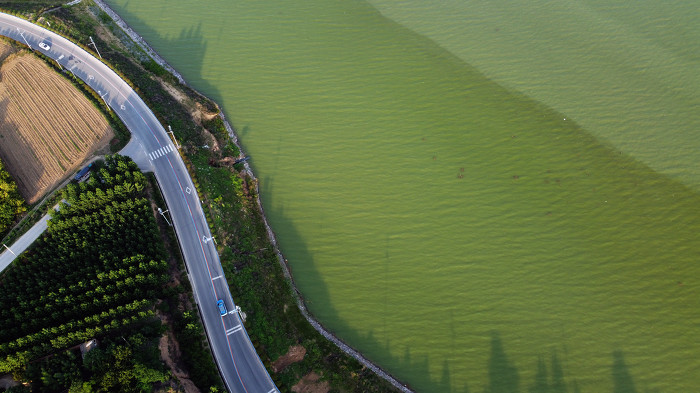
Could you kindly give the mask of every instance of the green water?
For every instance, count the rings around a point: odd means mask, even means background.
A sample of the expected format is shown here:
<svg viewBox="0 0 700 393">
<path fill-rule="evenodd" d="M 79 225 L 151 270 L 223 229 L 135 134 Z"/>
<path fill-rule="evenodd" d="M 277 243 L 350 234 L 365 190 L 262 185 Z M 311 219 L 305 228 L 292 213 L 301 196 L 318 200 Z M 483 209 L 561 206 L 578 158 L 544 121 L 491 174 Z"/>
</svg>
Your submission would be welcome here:
<svg viewBox="0 0 700 393">
<path fill-rule="evenodd" d="M 700 384 L 700 332 L 698 266 L 700 206 L 694 144 L 698 144 L 697 85 L 697 51 L 682 52 L 683 45 L 697 34 L 691 9 L 678 2 L 659 10 L 612 7 L 603 22 L 610 29 L 640 31 L 671 15 L 676 30 L 644 36 L 680 59 L 658 59 L 659 67 L 634 65 L 655 53 L 650 50 L 628 60 L 627 67 L 613 67 L 642 43 L 611 37 L 584 22 L 595 2 L 530 2 L 503 14 L 501 2 L 447 2 L 428 13 L 418 1 L 375 1 L 382 13 L 363 1 L 148 1 L 109 0 L 110 4 L 194 86 L 220 102 L 239 133 L 261 183 L 263 202 L 297 282 L 314 314 L 331 330 L 419 392 L 688 392 Z M 577 56 L 550 62 L 537 58 L 539 68 L 520 63 L 548 47 L 561 47 Z M 562 32 L 584 46 L 578 49 L 540 30 Z M 454 17 L 471 14 L 469 30 L 455 29 Z M 623 115 L 635 125 L 623 129 L 614 116 Z M 509 37 L 489 37 L 498 29 Z M 626 90 L 638 81 L 640 92 Z M 568 89 L 557 81 L 572 79 Z"/>
</svg>

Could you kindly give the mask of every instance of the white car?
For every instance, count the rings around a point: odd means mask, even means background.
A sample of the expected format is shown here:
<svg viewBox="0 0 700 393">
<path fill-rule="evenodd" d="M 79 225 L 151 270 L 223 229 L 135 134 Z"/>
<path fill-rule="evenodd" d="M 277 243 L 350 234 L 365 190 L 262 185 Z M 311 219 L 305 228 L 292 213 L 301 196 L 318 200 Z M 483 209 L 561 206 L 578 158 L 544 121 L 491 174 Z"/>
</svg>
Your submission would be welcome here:
<svg viewBox="0 0 700 393">
<path fill-rule="evenodd" d="M 43 42 L 38 43 L 39 47 L 47 51 L 50 50 L 51 47 L 47 44 Z"/>
</svg>

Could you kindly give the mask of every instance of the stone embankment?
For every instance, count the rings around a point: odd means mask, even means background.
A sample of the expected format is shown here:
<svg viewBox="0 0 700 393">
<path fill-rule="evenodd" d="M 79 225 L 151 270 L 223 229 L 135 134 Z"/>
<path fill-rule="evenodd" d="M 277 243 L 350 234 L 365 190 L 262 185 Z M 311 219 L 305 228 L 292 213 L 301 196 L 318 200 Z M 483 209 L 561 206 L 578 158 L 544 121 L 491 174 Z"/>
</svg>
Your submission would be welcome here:
<svg viewBox="0 0 700 393">
<path fill-rule="evenodd" d="M 158 64 L 163 67 L 177 78 L 181 83 L 186 85 L 184 78 L 162 58 L 158 54 L 143 38 L 139 35 L 115 12 L 102 0 L 94 0 L 94 1 L 116 24 Z"/>
<path fill-rule="evenodd" d="M 259 190 L 256 190 L 257 203 L 260 208 L 266 229 L 286 278 L 291 282 L 299 309 L 308 322 L 322 335 L 337 346 L 344 352 L 358 361 L 364 366 L 370 369 L 382 378 L 386 380 L 399 390 L 406 393 L 413 393 L 413 391 L 352 348 L 326 329 L 316 320 L 309 313 L 301 295 L 297 288 L 285 259 L 280 250 L 275 235 L 270 226 L 264 211 L 262 203 L 259 197 Z M 188 85 L 183 77 L 172 67 L 139 35 L 115 12 L 103 0 L 94 0 L 97 5 L 114 20 L 117 25 L 158 64 L 174 75 L 183 85 Z M 242 153 L 244 151 L 233 128 L 227 121 L 219 106 L 219 113 L 231 139 L 237 146 Z M 248 163 L 244 162 L 246 172 L 252 179 L 256 179 Z"/>
</svg>

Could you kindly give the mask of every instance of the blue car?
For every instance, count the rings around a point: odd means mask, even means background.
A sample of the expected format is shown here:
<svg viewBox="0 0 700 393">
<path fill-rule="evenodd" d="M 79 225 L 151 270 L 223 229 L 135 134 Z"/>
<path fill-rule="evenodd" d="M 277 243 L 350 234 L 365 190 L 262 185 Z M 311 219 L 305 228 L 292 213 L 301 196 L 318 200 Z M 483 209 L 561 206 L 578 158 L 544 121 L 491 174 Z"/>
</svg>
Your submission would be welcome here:
<svg viewBox="0 0 700 393">
<path fill-rule="evenodd" d="M 218 300 L 217 303 L 217 305 L 221 315 L 223 316 L 223 315 L 227 314 L 227 310 L 226 308 L 223 300 Z"/>
</svg>

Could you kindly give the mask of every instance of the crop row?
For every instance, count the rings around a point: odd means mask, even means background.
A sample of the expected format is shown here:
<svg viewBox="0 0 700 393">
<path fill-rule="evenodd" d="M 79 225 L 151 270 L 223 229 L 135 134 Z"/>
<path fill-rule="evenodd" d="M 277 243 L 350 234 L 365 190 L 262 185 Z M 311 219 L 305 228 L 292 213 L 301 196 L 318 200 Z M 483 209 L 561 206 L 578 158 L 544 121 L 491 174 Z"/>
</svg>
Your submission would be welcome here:
<svg viewBox="0 0 700 393">
<path fill-rule="evenodd" d="M 88 317 L 81 321 L 68 323 L 54 329 L 47 329 L 30 337 L 24 337 L 10 343 L 0 345 L 0 350 L 3 354 L 0 358 L 0 373 L 5 373 L 17 368 L 33 359 L 89 340 L 95 337 L 100 337 L 113 333 L 128 330 L 130 326 L 153 317 L 156 313 L 149 309 L 125 313 L 118 315 L 114 314 L 106 318 L 99 316 Z M 146 305 L 149 303 L 138 303 Z"/>
<path fill-rule="evenodd" d="M 151 261 L 151 263 L 141 263 L 151 269 L 147 270 L 136 269 L 129 271 L 125 269 L 115 275 L 101 273 L 98 280 L 91 280 L 87 286 L 84 281 L 66 288 L 62 287 L 57 291 L 53 291 L 36 299 L 22 299 L 13 306 L 2 310 L 0 322 L 0 342 L 31 333 L 35 329 L 52 325 L 58 322 L 72 319 L 88 313 L 92 313 L 127 303 L 136 299 L 149 296 L 152 288 L 157 288 L 168 279 L 163 273 L 168 266 L 164 261 L 159 262 Z"/>
</svg>

